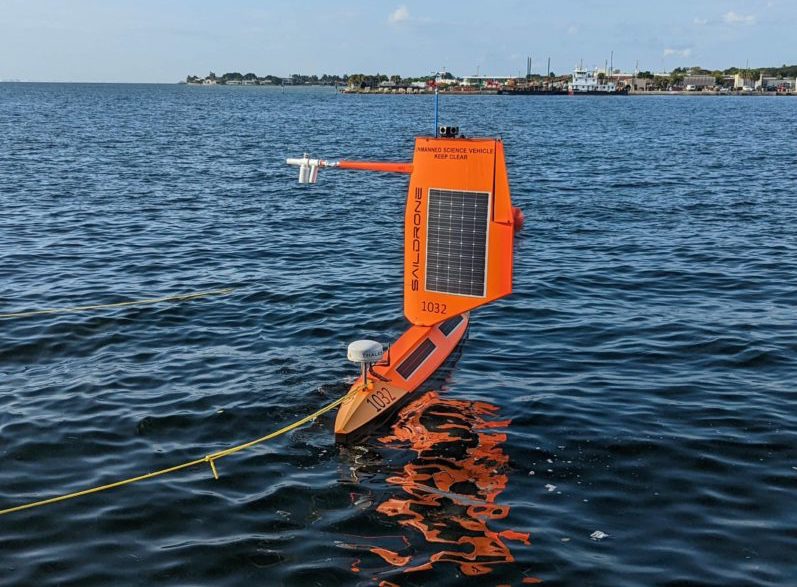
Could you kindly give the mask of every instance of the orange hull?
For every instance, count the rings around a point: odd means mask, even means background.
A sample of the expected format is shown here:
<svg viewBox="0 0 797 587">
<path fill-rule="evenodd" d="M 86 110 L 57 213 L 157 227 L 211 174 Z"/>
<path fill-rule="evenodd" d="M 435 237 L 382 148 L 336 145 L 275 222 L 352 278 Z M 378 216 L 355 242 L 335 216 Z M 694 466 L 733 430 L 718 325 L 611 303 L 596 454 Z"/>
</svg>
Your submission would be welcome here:
<svg viewBox="0 0 797 587">
<path fill-rule="evenodd" d="M 353 396 L 339 408 L 335 423 L 336 440 L 344 441 L 381 421 L 409 395 L 418 389 L 446 360 L 462 339 L 468 328 L 469 314 L 465 313 L 433 326 L 412 326 L 403 334 L 383 357 L 381 361 L 374 366 L 366 388 L 354 390 L 363 386 L 362 377 L 358 378 L 352 386 Z"/>
</svg>

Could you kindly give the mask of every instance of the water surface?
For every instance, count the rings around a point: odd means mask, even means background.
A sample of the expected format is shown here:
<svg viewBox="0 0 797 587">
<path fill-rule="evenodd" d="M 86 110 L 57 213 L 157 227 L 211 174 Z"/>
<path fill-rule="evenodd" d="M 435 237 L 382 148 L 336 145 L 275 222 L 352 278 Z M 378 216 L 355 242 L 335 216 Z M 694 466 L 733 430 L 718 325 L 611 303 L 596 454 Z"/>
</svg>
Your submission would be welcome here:
<svg viewBox="0 0 797 587">
<path fill-rule="evenodd" d="M 505 141 L 513 198 L 528 219 L 516 245 L 515 294 L 476 312 L 459 361 L 379 434 L 344 450 L 334 446 L 331 415 L 249 453 L 220 461 L 218 482 L 207 468 L 2 518 L 1 585 L 370 585 L 522 585 L 788 585 L 797 583 L 797 416 L 794 409 L 797 374 L 797 196 L 793 170 L 797 168 L 797 101 L 789 98 L 583 97 L 442 97 L 440 119 L 470 135 L 501 135 Z M 328 158 L 407 160 L 415 137 L 432 127 L 431 96 L 344 96 L 327 89 L 206 88 L 181 86 L 0 84 L 0 312 L 118 301 L 225 287 L 238 288 L 233 295 L 189 302 L 0 322 L 1 507 L 115 480 L 189 460 L 272 431 L 341 395 L 357 370 L 345 361 L 346 343 L 357 338 L 395 339 L 406 327 L 401 314 L 402 220 L 407 177 L 329 170 L 315 186 L 300 186 L 282 159 L 307 153 Z"/>
</svg>

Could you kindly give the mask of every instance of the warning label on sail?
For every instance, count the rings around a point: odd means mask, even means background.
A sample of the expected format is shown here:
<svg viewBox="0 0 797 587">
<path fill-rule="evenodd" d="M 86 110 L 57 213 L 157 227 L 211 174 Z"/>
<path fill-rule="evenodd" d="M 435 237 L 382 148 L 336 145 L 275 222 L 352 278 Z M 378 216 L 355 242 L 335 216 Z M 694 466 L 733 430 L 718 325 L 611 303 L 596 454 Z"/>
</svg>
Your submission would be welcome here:
<svg viewBox="0 0 797 587">
<path fill-rule="evenodd" d="M 472 156 L 491 156 L 495 150 L 490 147 L 435 145 L 418 145 L 415 152 L 422 153 L 428 153 L 433 155 L 434 159 L 447 160 L 465 160 Z"/>
</svg>

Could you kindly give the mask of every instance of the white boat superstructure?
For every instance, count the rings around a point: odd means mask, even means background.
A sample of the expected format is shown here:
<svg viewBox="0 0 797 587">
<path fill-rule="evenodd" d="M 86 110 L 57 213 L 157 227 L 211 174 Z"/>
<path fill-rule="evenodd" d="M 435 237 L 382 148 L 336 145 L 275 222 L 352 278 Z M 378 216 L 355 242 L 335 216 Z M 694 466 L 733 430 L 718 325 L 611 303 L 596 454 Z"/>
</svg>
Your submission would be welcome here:
<svg viewBox="0 0 797 587">
<path fill-rule="evenodd" d="M 567 85 L 571 94 L 589 94 L 594 93 L 607 94 L 616 93 L 617 87 L 614 82 L 605 82 L 605 77 L 601 78 L 598 74 L 598 70 L 589 71 L 582 68 L 576 68 L 572 76 L 571 82 Z"/>
</svg>

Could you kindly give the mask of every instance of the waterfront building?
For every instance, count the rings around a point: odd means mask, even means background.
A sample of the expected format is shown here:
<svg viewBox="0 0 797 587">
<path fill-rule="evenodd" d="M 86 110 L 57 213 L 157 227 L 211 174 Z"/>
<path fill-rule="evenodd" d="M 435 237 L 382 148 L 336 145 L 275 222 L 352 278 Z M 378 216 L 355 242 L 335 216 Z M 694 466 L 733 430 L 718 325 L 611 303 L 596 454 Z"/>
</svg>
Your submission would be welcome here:
<svg viewBox="0 0 797 587">
<path fill-rule="evenodd" d="M 638 92 L 642 92 L 649 91 L 654 89 L 654 79 L 634 77 L 628 83 L 633 91 Z"/>
<path fill-rule="evenodd" d="M 716 78 L 712 75 L 687 75 L 682 82 L 684 87 L 698 91 L 702 90 L 706 88 L 713 87 L 716 85 Z"/>
<path fill-rule="evenodd" d="M 754 83 L 752 79 L 744 76 L 743 74 L 738 73 L 734 75 L 734 81 L 733 88 L 737 90 L 750 89 L 754 88 Z"/>
<path fill-rule="evenodd" d="M 634 92 L 642 92 L 651 90 L 654 84 L 652 79 L 640 77 L 637 72 L 633 73 L 625 73 L 622 72 L 618 73 L 610 74 L 610 80 L 614 82 L 620 88 L 627 87 Z"/>
<path fill-rule="evenodd" d="M 762 72 L 755 84 L 755 89 L 762 91 L 794 91 L 797 87 L 797 79 L 791 78 L 781 78 L 768 76 L 764 76 Z"/>
</svg>

